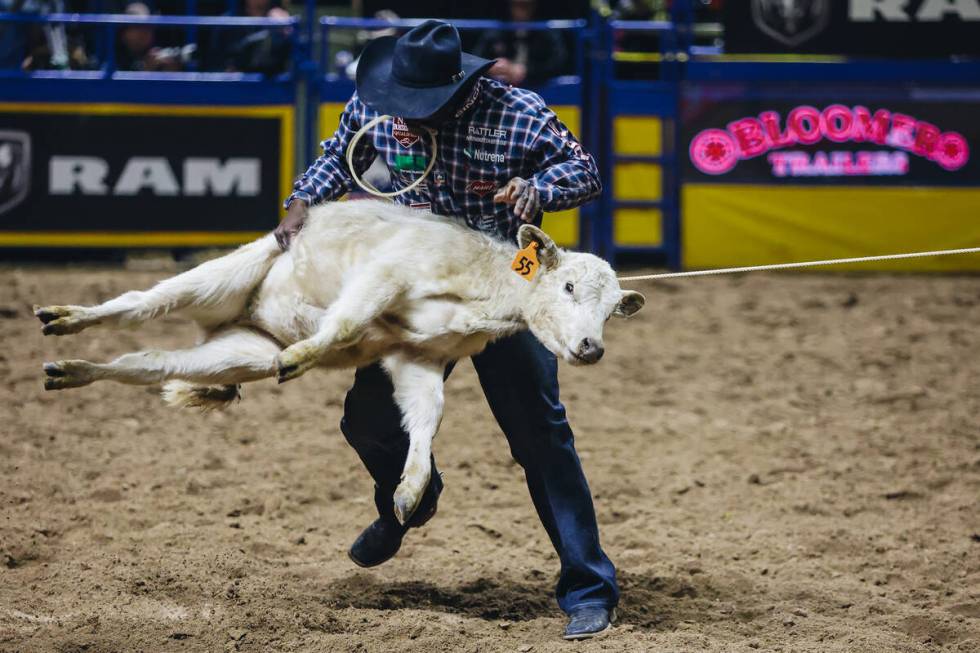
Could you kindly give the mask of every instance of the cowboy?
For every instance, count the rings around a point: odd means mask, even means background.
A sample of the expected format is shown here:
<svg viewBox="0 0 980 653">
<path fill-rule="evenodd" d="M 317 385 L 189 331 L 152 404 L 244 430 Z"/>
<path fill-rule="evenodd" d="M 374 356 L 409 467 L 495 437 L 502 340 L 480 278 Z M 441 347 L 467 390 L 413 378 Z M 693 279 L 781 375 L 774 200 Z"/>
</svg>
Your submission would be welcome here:
<svg viewBox="0 0 980 653">
<path fill-rule="evenodd" d="M 539 225 L 543 212 L 574 208 L 594 198 L 602 191 L 595 162 L 538 95 L 482 76 L 495 62 L 462 52 L 457 29 L 445 22 L 429 20 L 399 37 L 376 38 L 362 53 L 356 72 L 356 92 L 346 105 L 334 136 L 322 143 L 324 154 L 297 180 L 286 204 L 287 214 L 275 233 L 284 250 L 301 228 L 310 205 L 338 198 L 355 187 L 345 156 L 348 143 L 365 124 L 382 114 L 395 117 L 378 123 L 365 134 L 352 156 L 354 172 L 361 176 L 377 156 L 387 165 L 396 191 L 417 182 L 435 158 L 429 176 L 395 201 L 443 215 L 463 217 L 469 226 L 501 239 L 513 240 L 523 221 Z M 619 595 L 614 566 L 601 548 L 593 503 L 559 396 L 556 358 L 528 331 L 492 343 L 472 360 L 491 410 L 507 438 L 514 458 L 523 468 L 533 504 L 559 556 L 561 570 L 555 596 L 570 619 L 563 635 L 567 640 L 592 637 L 609 629 Z M 378 518 L 361 533 L 348 552 L 353 563 L 366 568 L 380 565 L 396 554 L 408 529 L 420 527 L 434 516 L 443 484 L 433 461 L 433 477 L 415 513 L 404 526 L 394 516 L 392 497 L 406 458 L 409 439 L 392 396 L 392 384 L 380 364 L 356 370 L 354 383 L 346 397 L 341 429 L 374 479 Z M 428 139 L 428 130 L 436 131 L 437 141 Z"/>
</svg>

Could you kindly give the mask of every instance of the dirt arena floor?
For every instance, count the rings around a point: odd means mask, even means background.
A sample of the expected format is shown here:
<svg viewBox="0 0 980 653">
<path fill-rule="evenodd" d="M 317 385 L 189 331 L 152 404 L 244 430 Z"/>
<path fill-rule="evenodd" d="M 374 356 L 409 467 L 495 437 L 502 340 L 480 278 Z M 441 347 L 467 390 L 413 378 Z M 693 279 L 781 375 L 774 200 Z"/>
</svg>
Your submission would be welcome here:
<svg viewBox="0 0 980 653">
<path fill-rule="evenodd" d="M 399 557 L 376 570 L 359 570 L 345 557 L 348 544 L 372 517 L 371 482 L 337 429 L 349 373 L 313 373 L 279 388 L 271 381 L 247 387 L 244 400 L 227 413 L 204 415 L 165 408 L 155 390 L 107 384 L 53 394 L 41 391 L 41 361 L 77 357 L 99 360 L 142 347 L 176 347 L 193 339 L 191 327 L 168 319 L 132 333 L 94 329 L 78 336 L 44 339 L 29 313 L 31 303 L 96 303 L 168 273 L 90 267 L 0 269 L 0 474 L 0 652 L 261 651 L 512 651 L 805 652 L 980 651 L 980 277 L 823 276 L 747 276 L 637 285 L 648 294 L 647 309 L 631 321 L 609 323 L 606 358 L 594 369 L 562 367 L 563 394 L 595 498 L 604 546 L 618 566 L 623 592 L 619 626 L 606 638 L 576 645 L 558 639 L 564 623 L 551 594 L 559 565 L 529 501 L 522 477 L 485 404 L 470 365 L 460 365 L 448 384 L 447 415 L 435 447 L 447 485 L 436 520 L 408 537 Z"/>
</svg>

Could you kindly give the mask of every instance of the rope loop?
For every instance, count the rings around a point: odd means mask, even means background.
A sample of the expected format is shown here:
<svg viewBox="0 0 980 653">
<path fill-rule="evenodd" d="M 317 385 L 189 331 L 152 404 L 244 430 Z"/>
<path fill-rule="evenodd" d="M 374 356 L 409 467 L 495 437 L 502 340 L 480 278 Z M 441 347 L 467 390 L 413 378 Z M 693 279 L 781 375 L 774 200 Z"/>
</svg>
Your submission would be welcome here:
<svg viewBox="0 0 980 653">
<path fill-rule="evenodd" d="M 347 147 L 346 158 L 351 177 L 355 183 L 368 193 L 378 197 L 391 198 L 410 192 L 421 184 L 429 175 L 434 167 L 437 150 L 437 143 L 436 130 L 423 126 L 430 136 L 431 152 L 429 163 L 420 177 L 403 189 L 387 192 L 380 191 L 356 173 L 353 158 L 356 146 L 363 135 L 382 122 L 393 118 L 389 115 L 379 115 L 365 124 L 354 136 Z"/>
</svg>

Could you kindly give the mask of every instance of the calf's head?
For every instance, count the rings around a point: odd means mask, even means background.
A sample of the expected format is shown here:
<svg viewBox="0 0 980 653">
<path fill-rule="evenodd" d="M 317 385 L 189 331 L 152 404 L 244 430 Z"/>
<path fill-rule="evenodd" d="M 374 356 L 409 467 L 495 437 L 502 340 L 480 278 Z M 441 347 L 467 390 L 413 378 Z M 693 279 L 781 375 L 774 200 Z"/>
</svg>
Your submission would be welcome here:
<svg viewBox="0 0 980 653">
<path fill-rule="evenodd" d="M 605 261 L 591 254 L 562 251 L 542 230 L 530 225 L 522 225 L 517 237 L 521 249 L 536 241 L 540 267 L 524 311 L 524 317 L 532 333 L 555 355 L 574 365 L 597 363 L 604 353 L 603 330 L 606 321 L 611 317 L 629 317 L 641 309 L 645 302 L 643 295 L 634 291 L 622 291 L 614 271 Z"/>
</svg>

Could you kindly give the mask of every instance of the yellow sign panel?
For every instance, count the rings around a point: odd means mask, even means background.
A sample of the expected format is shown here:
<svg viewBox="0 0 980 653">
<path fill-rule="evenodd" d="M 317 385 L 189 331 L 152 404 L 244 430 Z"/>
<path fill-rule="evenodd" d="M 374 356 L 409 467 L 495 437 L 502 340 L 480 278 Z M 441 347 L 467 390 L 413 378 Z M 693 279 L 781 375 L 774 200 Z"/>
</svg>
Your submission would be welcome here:
<svg viewBox="0 0 980 653">
<path fill-rule="evenodd" d="M 662 141 L 663 126 L 660 117 L 621 115 L 614 119 L 614 149 L 617 156 L 661 156 L 663 146 Z M 622 201 L 656 201 L 662 199 L 663 173 L 661 164 L 639 161 L 616 163 L 613 170 L 613 185 L 614 199 Z M 613 215 L 613 241 L 619 246 L 651 247 L 660 246 L 663 240 L 662 215 L 660 209 L 632 208 L 616 210 Z"/>
<path fill-rule="evenodd" d="M 944 187 L 833 187 L 691 184 L 682 189 L 682 231 L 683 263 L 686 268 L 728 267 L 975 247 L 980 246 L 980 189 Z M 835 266 L 827 270 L 948 271 L 980 270 L 980 255 L 961 255 Z"/>
</svg>

